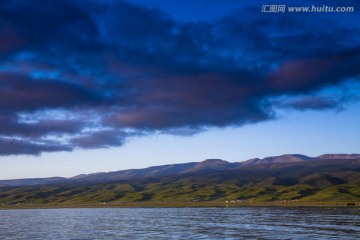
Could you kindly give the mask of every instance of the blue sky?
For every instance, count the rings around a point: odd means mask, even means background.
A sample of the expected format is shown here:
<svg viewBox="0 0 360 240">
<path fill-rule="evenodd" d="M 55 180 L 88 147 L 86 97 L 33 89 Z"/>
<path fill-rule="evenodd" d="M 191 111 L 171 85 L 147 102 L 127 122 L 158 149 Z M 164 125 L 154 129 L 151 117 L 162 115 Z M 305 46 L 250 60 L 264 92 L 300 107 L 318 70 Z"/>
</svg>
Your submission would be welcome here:
<svg viewBox="0 0 360 240">
<path fill-rule="evenodd" d="M 213 1 L 209 0 L 187 1 L 63 1 L 40 3 L 36 1 L 13 1 L 0 3 L 0 179 L 31 177 L 70 176 L 78 174 L 202 160 L 209 158 L 221 158 L 232 162 L 287 153 L 298 153 L 315 156 L 325 153 L 359 153 L 358 135 L 360 128 L 359 76 L 360 72 L 360 29 L 357 23 L 359 16 L 357 1 L 311 1 L 291 2 L 297 6 L 316 4 L 334 6 L 355 6 L 355 13 L 260 13 L 262 4 L 252 1 Z"/>
</svg>

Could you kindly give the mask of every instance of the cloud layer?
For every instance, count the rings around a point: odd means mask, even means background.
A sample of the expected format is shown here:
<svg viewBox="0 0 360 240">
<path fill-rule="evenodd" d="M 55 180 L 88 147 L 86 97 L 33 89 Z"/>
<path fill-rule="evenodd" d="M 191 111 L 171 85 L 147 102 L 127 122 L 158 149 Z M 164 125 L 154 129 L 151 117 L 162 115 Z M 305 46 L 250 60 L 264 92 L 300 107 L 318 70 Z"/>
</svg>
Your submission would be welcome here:
<svg viewBox="0 0 360 240">
<path fill-rule="evenodd" d="M 70 151 L 77 148 L 100 148 L 122 145 L 129 137 L 161 132 L 175 134 L 192 134 L 210 127 L 239 126 L 274 119 L 277 107 L 305 110 L 309 109 L 316 110 L 336 108 L 339 101 L 329 95 L 321 96 L 319 91 L 331 87 L 344 88 L 344 84 L 359 83 L 360 63 L 359 27 L 354 21 L 360 14 L 328 16 L 319 14 L 307 15 L 307 18 L 294 14 L 269 15 L 260 13 L 260 6 L 244 7 L 214 21 L 202 22 L 191 22 L 177 21 L 158 9 L 151 9 L 123 1 L 89 1 L 85 4 L 73 1 L 14 1 L 0 2 L 0 155 L 23 154 L 38 154 L 55 151 Z M 346 99 L 341 97 L 341 104 Z"/>
</svg>

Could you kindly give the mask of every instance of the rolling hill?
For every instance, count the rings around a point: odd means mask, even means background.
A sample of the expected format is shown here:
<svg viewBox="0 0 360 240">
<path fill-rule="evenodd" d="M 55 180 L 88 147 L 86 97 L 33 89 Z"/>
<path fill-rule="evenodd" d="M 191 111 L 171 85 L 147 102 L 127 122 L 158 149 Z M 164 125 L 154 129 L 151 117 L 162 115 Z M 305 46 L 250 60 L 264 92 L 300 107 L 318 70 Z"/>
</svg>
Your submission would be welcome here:
<svg viewBox="0 0 360 240">
<path fill-rule="evenodd" d="M 313 158 L 297 154 L 285 155 L 260 159 L 252 159 L 244 162 L 232 163 L 218 159 L 210 159 L 200 162 L 167 165 L 138 169 L 125 170 L 105 173 L 86 174 L 68 178 L 26 179 L 0 181 L 0 204 L 37 203 L 58 203 L 62 204 L 112 202 L 124 203 L 141 202 L 176 202 L 229 201 L 296 201 L 360 201 L 360 155 L 328 154 Z"/>
</svg>

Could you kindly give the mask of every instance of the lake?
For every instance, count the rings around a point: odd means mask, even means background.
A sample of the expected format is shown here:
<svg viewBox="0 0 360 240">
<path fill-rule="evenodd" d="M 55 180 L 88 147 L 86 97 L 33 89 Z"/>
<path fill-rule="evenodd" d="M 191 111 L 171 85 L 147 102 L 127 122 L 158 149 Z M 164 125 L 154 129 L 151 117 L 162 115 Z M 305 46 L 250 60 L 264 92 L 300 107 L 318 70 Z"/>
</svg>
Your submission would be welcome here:
<svg viewBox="0 0 360 240">
<path fill-rule="evenodd" d="M 97 239 L 360 239 L 360 209 L 356 208 L 288 208 L 266 207 L 244 207 L 240 208 L 99 208 L 57 209 L 34 209 L 0 210 L 0 239 L 4 240 L 9 239 Z"/>
</svg>

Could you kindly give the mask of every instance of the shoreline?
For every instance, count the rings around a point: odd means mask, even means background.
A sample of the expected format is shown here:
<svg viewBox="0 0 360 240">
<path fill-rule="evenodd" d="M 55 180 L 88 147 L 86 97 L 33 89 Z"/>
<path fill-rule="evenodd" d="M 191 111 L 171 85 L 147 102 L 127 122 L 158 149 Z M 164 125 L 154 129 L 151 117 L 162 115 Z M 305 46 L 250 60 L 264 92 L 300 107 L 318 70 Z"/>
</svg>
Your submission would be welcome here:
<svg viewBox="0 0 360 240">
<path fill-rule="evenodd" d="M 0 205 L 0 210 L 23 209 L 50 209 L 73 208 L 218 208 L 251 207 L 274 207 L 297 208 L 360 208 L 360 202 L 297 202 L 295 203 L 291 202 L 287 203 L 269 202 L 236 203 L 212 202 L 180 203 L 164 203 L 141 202 L 137 203 L 80 203 L 42 204 L 24 204 L 6 205 L 4 204 Z M 352 203 L 349 205 L 347 204 Z"/>
</svg>

